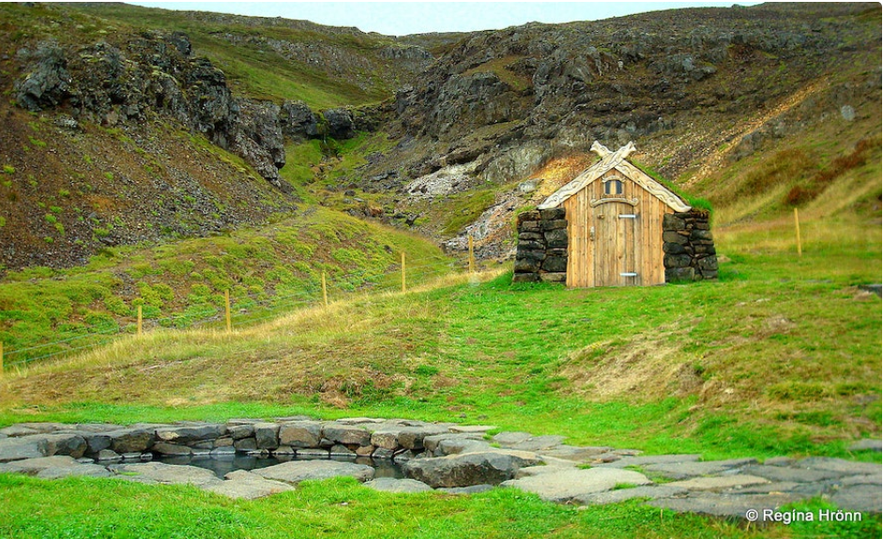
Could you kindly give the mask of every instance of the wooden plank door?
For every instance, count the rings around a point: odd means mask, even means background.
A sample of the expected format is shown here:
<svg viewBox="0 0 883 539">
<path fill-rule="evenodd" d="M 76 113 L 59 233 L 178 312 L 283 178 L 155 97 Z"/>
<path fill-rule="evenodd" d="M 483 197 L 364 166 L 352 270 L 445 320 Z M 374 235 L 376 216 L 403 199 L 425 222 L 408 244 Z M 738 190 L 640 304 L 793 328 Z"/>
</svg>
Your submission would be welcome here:
<svg viewBox="0 0 883 539">
<path fill-rule="evenodd" d="M 594 286 L 622 286 L 639 284 L 636 266 L 636 240 L 635 235 L 637 218 L 631 205 L 614 202 L 599 204 L 594 209 L 595 240 L 594 267 Z"/>
</svg>

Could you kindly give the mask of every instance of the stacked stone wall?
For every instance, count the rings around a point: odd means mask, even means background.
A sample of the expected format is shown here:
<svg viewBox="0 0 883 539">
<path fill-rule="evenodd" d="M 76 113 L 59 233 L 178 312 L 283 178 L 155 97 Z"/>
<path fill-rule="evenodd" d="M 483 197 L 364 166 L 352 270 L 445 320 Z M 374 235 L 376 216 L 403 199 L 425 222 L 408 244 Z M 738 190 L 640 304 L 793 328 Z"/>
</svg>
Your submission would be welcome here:
<svg viewBox="0 0 883 539">
<path fill-rule="evenodd" d="M 557 209 L 536 210 L 525 212 L 519 215 L 517 220 L 518 236 L 513 282 L 566 282 L 568 243 L 566 213 L 562 207 Z"/>
<path fill-rule="evenodd" d="M 688 212 L 668 214 L 663 218 L 663 242 L 665 277 L 666 282 L 694 281 L 718 278 L 718 265 L 713 238 L 710 228 L 710 216 L 708 211 L 694 209 Z"/>
</svg>

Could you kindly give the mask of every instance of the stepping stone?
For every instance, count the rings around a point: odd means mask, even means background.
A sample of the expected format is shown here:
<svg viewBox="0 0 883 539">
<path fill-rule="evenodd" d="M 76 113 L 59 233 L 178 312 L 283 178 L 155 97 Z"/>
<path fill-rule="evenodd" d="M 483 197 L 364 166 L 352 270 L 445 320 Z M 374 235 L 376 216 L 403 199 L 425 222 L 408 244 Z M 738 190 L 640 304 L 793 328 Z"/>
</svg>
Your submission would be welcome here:
<svg viewBox="0 0 883 539">
<path fill-rule="evenodd" d="M 668 483 L 669 486 L 684 488 L 690 490 L 724 490 L 734 488 L 740 488 L 759 484 L 770 483 L 767 479 L 755 476 L 741 474 L 737 475 L 712 477 L 700 477 L 687 480 Z"/>
<path fill-rule="evenodd" d="M 817 470 L 806 468 L 798 468 L 787 466 L 779 466 L 759 465 L 746 466 L 743 471 L 747 474 L 763 477 L 772 481 L 791 482 L 816 482 L 839 477 L 843 475 L 837 472 L 826 470 Z"/>
<path fill-rule="evenodd" d="M 689 462 L 671 463 L 659 463 L 646 465 L 645 470 L 659 473 L 669 478 L 678 480 L 693 477 L 720 474 L 750 464 L 756 463 L 757 459 L 747 458 L 745 459 L 736 459 L 717 461 Z"/>
<path fill-rule="evenodd" d="M 565 438 L 564 436 L 552 435 L 546 436 L 532 437 L 526 440 L 511 446 L 512 449 L 524 451 L 531 451 L 535 452 L 550 449 L 559 446 Z"/>
<path fill-rule="evenodd" d="M 618 503 L 624 501 L 636 498 L 647 498 L 651 499 L 668 498 L 683 495 L 688 492 L 686 489 L 667 485 L 660 485 L 656 486 L 642 486 L 582 495 L 574 497 L 572 501 L 585 505 Z"/>
<path fill-rule="evenodd" d="M 266 479 L 256 474 L 243 470 L 238 470 L 227 474 L 224 481 L 208 483 L 201 486 L 202 489 L 236 499 L 242 499 L 251 500 L 287 491 L 294 490 L 294 487 L 285 483 Z"/>
<path fill-rule="evenodd" d="M 200 486 L 221 481 L 211 470 L 187 465 L 175 465 L 153 462 L 147 463 L 120 464 L 108 466 L 108 469 L 117 474 L 114 478 L 147 483 L 172 484 L 189 484 Z"/>
<path fill-rule="evenodd" d="M 662 498 L 650 501 L 648 505 L 659 508 L 666 508 L 678 512 L 688 512 L 723 517 L 730 517 L 745 519 L 747 511 L 751 509 L 758 511 L 760 517 L 759 521 L 763 521 L 763 509 L 777 509 L 787 504 L 796 502 L 807 497 L 793 494 L 747 495 L 728 495 L 712 493 L 705 493 L 700 496 L 681 498 Z"/>
<path fill-rule="evenodd" d="M 814 457 L 800 460 L 798 464 L 801 468 L 805 468 L 817 470 L 824 470 L 837 472 L 843 475 L 876 474 L 880 472 L 881 468 L 881 463 L 875 463 L 851 461 L 837 458 L 819 457 Z"/>
<path fill-rule="evenodd" d="M 429 485 L 413 479 L 399 479 L 387 477 L 381 477 L 364 483 L 364 486 L 379 491 L 403 493 L 414 493 L 434 490 Z"/>
<path fill-rule="evenodd" d="M 499 427 L 493 426 L 485 426 L 479 425 L 471 426 L 467 426 L 457 425 L 459 426 L 450 427 L 450 431 L 453 433 L 464 434 L 483 434 Z"/>
<path fill-rule="evenodd" d="M 111 477 L 113 474 L 103 466 L 92 463 L 77 463 L 74 466 L 50 467 L 38 472 L 37 477 L 43 479 L 56 479 L 73 476 L 104 477 Z"/>
<path fill-rule="evenodd" d="M 561 445 L 541 452 L 543 456 L 548 456 L 579 462 L 589 462 L 601 455 L 613 450 L 609 447 L 595 447 L 589 446 L 585 447 L 581 447 L 566 445 Z"/>
<path fill-rule="evenodd" d="M 626 484 L 635 485 L 647 485 L 652 483 L 647 477 L 640 473 L 634 471 L 605 468 L 568 470 L 538 475 L 504 482 L 501 486 L 516 488 L 536 494 L 545 500 L 556 502 L 568 502 L 580 496 L 611 490 L 618 485 Z"/>
<path fill-rule="evenodd" d="M 281 481 L 295 485 L 306 480 L 318 480 L 344 476 L 353 477 L 362 483 L 374 477 L 375 470 L 370 466 L 348 462 L 342 462 L 327 460 L 313 460 L 309 461 L 293 461 L 252 471 L 263 478 Z"/>
<path fill-rule="evenodd" d="M 8 462 L 26 459 L 45 457 L 47 454 L 47 442 L 42 436 L 36 435 L 37 436 L 13 437 L 7 438 L 0 440 L 0 463 Z"/>
<path fill-rule="evenodd" d="M 847 511 L 860 511 L 875 514 L 880 514 L 883 503 L 883 499 L 881 499 L 881 490 L 879 485 L 862 484 L 843 487 L 830 496 L 830 501 L 837 505 L 838 508 Z"/>
<path fill-rule="evenodd" d="M 492 437 L 492 440 L 502 446 L 507 447 L 526 441 L 532 437 L 531 433 L 521 432 L 502 432 Z"/>
<path fill-rule="evenodd" d="M 53 456 L 45 457 L 33 458 L 11 462 L 4 464 L 0 464 L 0 472 L 7 473 L 19 473 L 29 475 L 36 475 L 40 472 L 48 468 L 72 467 L 78 465 L 77 460 L 69 456 Z"/>
<path fill-rule="evenodd" d="M 672 455 L 636 456 L 626 456 L 613 462 L 598 464 L 597 467 L 622 468 L 629 466 L 646 466 L 656 464 L 678 463 L 687 462 L 695 462 L 699 461 L 701 455 L 695 454 L 676 454 Z"/>
</svg>

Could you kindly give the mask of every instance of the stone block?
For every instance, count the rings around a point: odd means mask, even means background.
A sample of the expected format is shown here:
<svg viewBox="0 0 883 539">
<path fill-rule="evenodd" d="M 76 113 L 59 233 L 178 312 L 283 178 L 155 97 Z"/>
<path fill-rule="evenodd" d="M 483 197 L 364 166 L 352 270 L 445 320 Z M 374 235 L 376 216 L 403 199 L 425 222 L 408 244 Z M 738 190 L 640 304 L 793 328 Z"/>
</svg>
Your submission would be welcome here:
<svg viewBox="0 0 883 539">
<path fill-rule="evenodd" d="M 670 254 L 666 254 L 663 260 L 665 268 L 670 269 L 678 268 L 682 268 L 690 266 L 692 259 L 689 255 L 683 254 L 678 255 Z"/>
<path fill-rule="evenodd" d="M 677 216 L 673 214 L 665 214 L 663 218 L 663 230 L 667 231 L 671 230 L 673 231 L 682 230 L 686 230 L 686 224 L 683 218 Z"/>
<path fill-rule="evenodd" d="M 526 221 L 519 224 L 518 227 L 519 233 L 529 232 L 534 231 L 540 231 L 540 221 Z"/>
<path fill-rule="evenodd" d="M 237 440 L 254 436 L 254 424 L 242 424 L 240 425 L 232 425 L 228 426 L 228 432 L 231 437 L 235 440 Z"/>
<path fill-rule="evenodd" d="M 547 257 L 542 264 L 542 269 L 548 272 L 553 273 L 566 272 L 567 268 L 567 258 L 561 257 Z"/>
<path fill-rule="evenodd" d="M 554 230 L 551 230 L 544 233 L 546 243 L 548 247 L 557 248 L 566 248 L 568 244 L 568 237 L 566 229 L 558 229 Z"/>
<path fill-rule="evenodd" d="M 663 252 L 667 254 L 674 254 L 674 255 L 687 253 L 684 244 L 667 242 L 663 244 Z"/>
<path fill-rule="evenodd" d="M 539 260 L 527 259 L 520 259 L 516 258 L 514 265 L 514 269 L 515 273 L 534 273 L 538 272 L 541 266 L 541 262 Z"/>
<path fill-rule="evenodd" d="M 517 246 L 517 250 L 545 250 L 546 246 L 544 242 L 538 241 L 523 241 L 519 240 Z"/>
<path fill-rule="evenodd" d="M 234 441 L 234 446 L 237 451 L 244 452 L 251 451 L 257 449 L 255 438 L 243 438 Z"/>
<path fill-rule="evenodd" d="M 517 223 L 520 225 L 526 222 L 537 221 L 541 219 L 541 214 L 539 210 L 533 210 L 524 212 L 518 215 L 517 219 Z"/>
<path fill-rule="evenodd" d="M 544 231 L 548 231 L 562 229 L 566 230 L 567 226 L 567 221 L 563 219 L 556 219 L 554 220 L 547 220 L 541 221 L 541 229 Z"/>
<path fill-rule="evenodd" d="M 543 282 L 562 283 L 566 283 L 566 272 L 550 272 L 548 273 L 541 273 L 540 278 Z"/>
<path fill-rule="evenodd" d="M 516 255 L 516 259 L 537 260 L 543 260 L 546 258 L 546 254 L 545 250 L 519 250 Z"/>
<path fill-rule="evenodd" d="M 695 276 L 695 270 L 691 267 L 683 267 L 679 268 L 670 268 L 665 270 L 665 278 L 666 282 L 676 282 L 693 281 Z"/>
<path fill-rule="evenodd" d="M 566 213 L 564 208 L 560 207 L 556 208 L 539 210 L 540 219 L 543 221 L 561 220 L 565 219 Z"/>
<path fill-rule="evenodd" d="M 514 273 L 512 283 L 527 282 L 540 282 L 540 277 L 538 273 Z"/>
<path fill-rule="evenodd" d="M 693 229 L 690 235 L 690 240 L 713 240 L 713 238 L 710 230 Z"/>
<path fill-rule="evenodd" d="M 702 271 L 709 270 L 717 270 L 718 266 L 717 257 L 713 255 L 698 259 L 697 267 Z"/>
<path fill-rule="evenodd" d="M 524 241 L 535 241 L 544 239 L 542 234 L 538 231 L 535 232 L 531 231 L 527 231 L 518 233 L 518 238 L 519 242 Z"/>
<path fill-rule="evenodd" d="M 309 448 L 318 447 L 321 439 L 321 424 L 310 421 L 300 421 L 285 423 L 280 426 L 279 436 L 280 444 L 296 448 Z"/>
<path fill-rule="evenodd" d="M 336 444 L 366 446 L 371 444 L 371 434 L 365 429 L 355 426 L 344 425 L 337 423 L 326 423 L 323 427 L 323 436 Z"/>
<path fill-rule="evenodd" d="M 258 423 L 254 425 L 256 446 L 259 449 L 274 449 L 279 446 L 278 434 L 280 429 L 280 425 L 273 423 L 265 422 L 267 423 Z"/>
<path fill-rule="evenodd" d="M 685 245 L 690 242 L 689 241 L 688 237 L 685 236 L 674 231 L 663 231 L 663 241 L 669 243 L 674 243 L 678 244 Z"/>
</svg>

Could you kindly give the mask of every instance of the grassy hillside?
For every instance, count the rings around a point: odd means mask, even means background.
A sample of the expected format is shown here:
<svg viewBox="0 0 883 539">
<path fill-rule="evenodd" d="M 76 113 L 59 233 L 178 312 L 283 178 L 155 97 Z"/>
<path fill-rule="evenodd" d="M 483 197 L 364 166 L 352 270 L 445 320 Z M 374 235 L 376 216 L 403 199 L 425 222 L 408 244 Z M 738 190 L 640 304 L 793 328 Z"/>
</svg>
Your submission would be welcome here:
<svg viewBox="0 0 883 539">
<path fill-rule="evenodd" d="M 502 427 L 569 435 L 574 443 L 612 444 L 654 451 L 696 451 L 717 456 L 734 456 L 819 453 L 842 456 L 845 441 L 880 433 L 879 299 L 854 287 L 861 283 L 879 281 L 880 233 L 856 234 L 835 246 L 809 229 L 805 255 L 798 260 L 782 228 L 778 245 L 746 246 L 722 237 L 721 252 L 725 253 L 720 283 L 644 288 L 565 290 L 554 286 L 510 287 L 508 273 L 481 285 L 467 284 L 409 295 L 373 296 L 295 315 L 228 335 L 205 332 L 157 332 L 140 339 L 125 340 L 67 362 L 39 367 L 7 380 L 4 398 L 5 422 L 39 411 L 41 418 L 127 419 L 126 404 L 137 394 L 138 411 L 153 419 L 175 414 L 216 416 L 242 412 L 235 403 L 258 402 L 280 409 L 329 415 L 370 414 L 464 421 L 489 421 Z M 196 406 L 192 411 L 165 410 L 165 406 Z"/>
<path fill-rule="evenodd" d="M 155 247 L 108 247 L 82 267 L 58 270 L 40 266 L 8 274 L 0 286 L 0 338 L 4 341 L 6 367 L 85 347 L 133 331 L 137 307 L 141 305 L 146 327 L 184 327 L 217 320 L 224 315 L 224 292 L 229 289 L 236 323 L 301 308 L 321 299 L 321 276 L 324 271 L 332 300 L 359 290 L 391 287 L 399 278 L 400 252 L 406 252 L 409 281 L 416 285 L 437 274 L 450 272 L 450 261 L 435 245 L 417 237 L 321 208 L 310 207 L 264 228 L 244 228 L 218 236 L 169 242 Z"/>
</svg>

